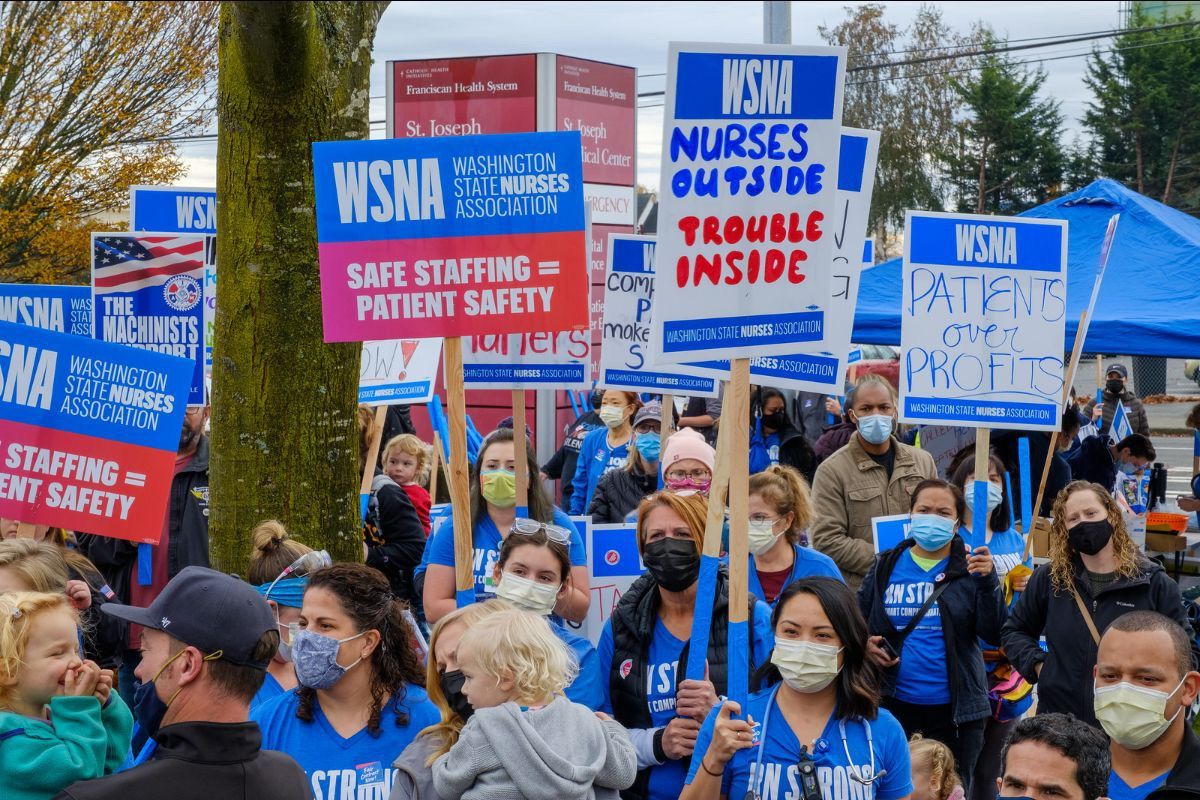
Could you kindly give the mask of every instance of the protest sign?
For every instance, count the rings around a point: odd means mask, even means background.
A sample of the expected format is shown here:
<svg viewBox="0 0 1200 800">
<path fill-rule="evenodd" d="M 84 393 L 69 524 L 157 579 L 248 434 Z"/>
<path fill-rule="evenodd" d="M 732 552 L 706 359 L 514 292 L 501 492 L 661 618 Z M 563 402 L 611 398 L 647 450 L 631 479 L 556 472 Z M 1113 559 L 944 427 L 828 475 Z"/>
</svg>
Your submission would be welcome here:
<svg viewBox="0 0 1200 800">
<path fill-rule="evenodd" d="M 1127 410 L 1122 401 L 1118 400 L 1116 409 L 1113 417 L 1109 435 L 1110 442 L 1115 445 L 1133 433 Z"/>
<path fill-rule="evenodd" d="M 909 514 L 892 515 L 872 518 L 872 531 L 874 548 L 876 553 L 882 553 L 896 546 L 908 537 L 911 518 Z"/>
<path fill-rule="evenodd" d="M 440 359 L 442 343 L 440 339 L 406 339 L 402 340 L 369 341 L 363 343 L 360 371 L 358 400 L 360 404 L 371 405 L 427 403 L 432 399 Z"/>
<path fill-rule="evenodd" d="M 647 344 L 651 326 L 651 314 L 655 285 L 655 237 L 610 234 L 608 267 L 604 289 L 599 384 L 605 388 L 641 392 L 663 392 L 690 396 L 713 397 L 717 396 L 717 381 L 697 370 L 680 366 L 656 367 L 648 362 Z"/>
<path fill-rule="evenodd" d="M 73 335 L 0 322 L 0 439 L 3 443 L 3 462 L 0 466 L 0 516 L 31 524 L 49 525 L 142 542 L 157 543 L 162 531 L 193 363 L 189 360 Z"/>
<path fill-rule="evenodd" d="M 314 143 L 313 148 L 325 341 L 361 341 L 406 335 L 423 338 L 519 333 L 540 330 L 581 330 L 587 328 L 587 251 L 579 132 L 549 133 Z"/>
<path fill-rule="evenodd" d="M 0 284 L 0 321 L 26 325 L 52 331 L 90 337 L 92 321 L 91 308 L 92 304 L 90 287 L 83 286 L 25 284 Z"/>
<path fill-rule="evenodd" d="M 668 58 L 658 234 L 663 278 L 656 287 L 651 342 L 652 363 L 687 363 L 713 358 L 736 358 L 793 353 L 801 345 L 822 339 L 830 291 L 830 263 L 834 243 L 828 227 L 834 212 L 846 52 L 844 48 L 671 43 Z"/>
<path fill-rule="evenodd" d="M 109 342 L 127 344 L 192 360 L 194 365 L 187 405 L 205 405 L 203 293 L 205 237 L 197 235 L 132 235 L 125 233 L 92 233 L 92 254 L 93 337 Z"/>
<path fill-rule="evenodd" d="M 473 336 L 464 340 L 464 385 L 472 389 L 520 389 L 589 388 L 592 382 L 590 333 L 586 330 Z"/>
<path fill-rule="evenodd" d="M 636 539 L 636 524 L 632 523 L 614 524 L 592 524 L 586 538 L 590 597 L 587 617 L 580 633 L 588 638 L 593 644 L 597 644 L 602 630 L 621 598 L 645 571 L 638 551 Z"/>
<path fill-rule="evenodd" d="M 1064 385 L 1063 341 L 1065 336 L 1067 237 L 1066 221 L 909 211 L 906 215 L 900 389 L 901 421 L 909 423 L 941 422 L 965 427 L 1057 431 L 1060 423 L 1060 403 Z"/>
<path fill-rule="evenodd" d="M 923 425 L 919 427 L 918 438 L 919 447 L 929 453 L 934 459 L 938 474 L 948 480 L 952 477 L 947 473 L 955 455 L 974 441 L 974 433 L 970 428 L 946 425 Z"/>
</svg>

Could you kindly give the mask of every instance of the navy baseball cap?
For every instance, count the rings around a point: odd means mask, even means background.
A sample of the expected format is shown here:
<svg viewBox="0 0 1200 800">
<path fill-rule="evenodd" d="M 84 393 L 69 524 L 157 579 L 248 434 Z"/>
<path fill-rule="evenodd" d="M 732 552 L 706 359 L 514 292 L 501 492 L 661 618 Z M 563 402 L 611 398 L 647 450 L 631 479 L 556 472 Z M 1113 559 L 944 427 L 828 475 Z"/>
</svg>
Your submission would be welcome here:
<svg viewBox="0 0 1200 800">
<path fill-rule="evenodd" d="M 208 568 L 189 565 L 172 578 L 156 599 L 147 608 L 111 603 L 100 606 L 103 612 L 120 619 L 165 633 L 187 645 L 195 647 L 206 655 L 239 665 L 266 670 L 270 658 L 255 661 L 253 655 L 263 634 L 276 628 L 276 620 L 266 600 L 250 585 L 236 578 Z"/>
</svg>

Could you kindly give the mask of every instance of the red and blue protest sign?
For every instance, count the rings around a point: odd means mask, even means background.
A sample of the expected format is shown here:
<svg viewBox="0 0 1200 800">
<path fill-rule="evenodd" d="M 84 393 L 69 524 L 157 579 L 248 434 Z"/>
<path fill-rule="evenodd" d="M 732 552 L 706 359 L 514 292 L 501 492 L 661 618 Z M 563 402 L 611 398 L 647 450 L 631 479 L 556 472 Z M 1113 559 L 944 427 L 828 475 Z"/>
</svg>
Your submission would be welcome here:
<svg viewBox="0 0 1200 800">
<path fill-rule="evenodd" d="M 205 235 L 92 233 L 92 253 L 93 337 L 109 342 L 123 344 L 189 359 L 194 364 L 187 401 L 188 405 L 205 405 L 204 309 Z"/>
<path fill-rule="evenodd" d="M 154 352 L 0 321 L 0 516 L 29 523 L 50 525 L 153 544 L 160 538 L 194 361 Z"/>
<path fill-rule="evenodd" d="M 579 132 L 541 133 L 314 143 L 313 147 L 324 330 L 325 341 L 354 341 L 406 337 L 424 338 L 587 329 L 588 324 L 587 245 L 583 196 L 581 142 Z"/>
</svg>

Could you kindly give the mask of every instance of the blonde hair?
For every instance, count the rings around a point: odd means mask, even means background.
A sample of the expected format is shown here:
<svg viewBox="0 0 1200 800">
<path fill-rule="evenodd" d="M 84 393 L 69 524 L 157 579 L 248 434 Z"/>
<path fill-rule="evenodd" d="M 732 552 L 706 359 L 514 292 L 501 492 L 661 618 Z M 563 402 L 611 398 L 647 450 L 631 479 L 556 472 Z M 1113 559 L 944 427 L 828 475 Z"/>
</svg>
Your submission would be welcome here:
<svg viewBox="0 0 1200 800">
<path fill-rule="evenodd" d="M 55 545 L 44 541 L 40 542 L 30 539 L 13 539 L 0 541 L 0 568 L 8 569 L 20 576 L 29 591 L 47 593 L 65 593 L 70 575 L 70 569 L 65 550 Z"/>
<path fill-rule="evenodd" d="M 483 603 L 475 603 L 455 610 L 441 618 L 433 627 L 428 645 L 428 656 L 426 666 L 426 691 L 429 698 L 440 711 L 441 721 L 422 730 L 419 735 L 436 737 L 437 745 L 427 760 L 426 765 L 431 767 L 434 761 L 449 751 L 458 740 L 465 722 L 450 706 L 442 690 L 440 681 L 441 675 L 437 666 L 435 654 L 437 644 L 445 630 L 452 625 L 459 624 L 466 626 L 468 630 L 482 620 L 496 613 L 514 609 L 507 601 L 496 598 Z"/>
<path fill-rule="evenodd" d="M 514 608 L 490 616 L 487 626 L 477 625 L 469 629 L 460 640 L 459 653 L 468 648 L 482 672 L 499 681 L 507 678 L 513 681 L 513 699 L 529 703 L 562 693 L 578 673 L 578 666 L 564 643 L 552 632 L 546 619 L 530 612 Z"/>
<path fill-rule="evenodd" d="M 1117 575 L 1130 578 L 1136 577 L 1140 571 L 1140 553 L 1128 531 L 1122 511 L 1113 498 L 1101 485 L 1080 480 L 1069 483 L 1056 497 L 1052 511 L 1052 522 L 1048 551 L 1052 584 L 1056 591 L 1070 591 L 1074 581 L 1073 551 L 1069 544 L 1067 532 L 1065 505 L 1070 496 L 1081 491 L 1091 491 L 1105 508 L 1107 519 L 1112 528 L 1111 540 Z"/>
<path fill-rule="evenodd" d="M 279 520 L 269 519 L 258 524 L 251 533 L 253 551 L 247 576 L 247 581 L 254 586 L 272 582 L 288 567 L 303 555 L 312 552 L 312 548 L 290 538 L 286 528 Z"/>
<path fill-rule="evenodd" d="M 948 746 L 941 742 L 933 739 L 927 739 L 918 733 L 909 740 L 909 746 L 912 771 L 923 768 L 929 772 L 930 786 L 935 789 L 938 800 L 946 800 L 962 782 L 957 773 L 954 755 Z"/>
<path fill-rule="evenodd" d="M 66 609 L 78 625 L 78 616 L 63 593 L 33 592 L 0 593 L 0 708 L 12 709 L 11 698 L 18 675 L 23 664 L 26 648 L 37 616 L 43 612 L 60 608 Z"/>
<path fill-rule="evenodd" d="M 636 542 L 640 553 L 643 551 L 646 537 L 646 525 L 649 514 L 656 508 L 664 506 L 671 509 L 687 524 L 698 552 L 703 550 L 703 542 L 708 510 L 708 500 L 701 494 L 682 495 L 668 491 L 659 491 L 644 498 L 639 505 L 636 526 Z"/>
<path fill-rule="evenodd" d="M 394 450 L 413 456 L 417 459 L 417 464 L 414 479 L 419 483 L 425 483 L 427 467 L 430 459 L 430 446 L 414 434 L 405 434 L 396 435 L 386 443 L 380 452 L 380 462 L 381 466 L 385 464 L 388 458 Z"/>
<path fill-rule="evenodd" d="M 780 516 L 792 514 L 793 521 L 786 533 L 787 540 L 794 545 L 799 543 L 802 532 L 806 530 L 813 517 L 813 510 L 810 491 L 807 481 L 798 471 L 791 467 L 779 464 L 770 466 L 762 472 L 750 476 L 748 494 L 753 495 L 758 494 L 775 509 Z"/>
</svg>

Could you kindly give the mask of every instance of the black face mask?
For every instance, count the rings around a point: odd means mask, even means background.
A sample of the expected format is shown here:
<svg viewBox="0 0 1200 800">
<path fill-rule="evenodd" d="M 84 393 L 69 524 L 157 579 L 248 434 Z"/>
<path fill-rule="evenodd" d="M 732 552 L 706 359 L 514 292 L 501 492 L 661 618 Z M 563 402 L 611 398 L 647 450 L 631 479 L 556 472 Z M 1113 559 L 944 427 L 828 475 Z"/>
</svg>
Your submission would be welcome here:
<svg viewBox="0 0 1200 800">
<path fill-rule="evenodd" d="M 474 710 L 461 690 L 466 679 L 461 670 L 453 670 L 442 673 L 439 678 L 440 687 L 450 707 L 464 722 L 472 716 Z"/>
<path fill-rule="evenodd" d="M 1109 394 L 1120 395 L 1124 389 L 1124 382 L 1119 379 L 1111 379 L 1106 382 L 1106 390 Z"/>
<path fill-rule="evenodd" d="M 777 431 L 783 429 L 787 423 L 787 417 L 785 413 L 781 411 L 761 417 L 763 426 Z"/>
<path fill-rule="evenodd" d="M 1067 531 L 1069 545 L 1078 552 L 1089 556 L 1094 555 L 1101 551 L 1110 540 L 1113 532 L 1112 526 L 1108 520 L 1087 521 L 1078 523 Z"/>
<path fill-rule="evenodd" d="M 643 560 L 649 572 L 661 587 L 669 591 L 678 592 L 686 589 L 697 581 L 700 564 L 700 555 L 693 541 L 671 538 L 664 538 L 644 545 Z"/>
</svg>

